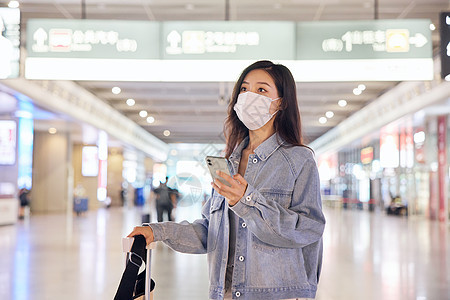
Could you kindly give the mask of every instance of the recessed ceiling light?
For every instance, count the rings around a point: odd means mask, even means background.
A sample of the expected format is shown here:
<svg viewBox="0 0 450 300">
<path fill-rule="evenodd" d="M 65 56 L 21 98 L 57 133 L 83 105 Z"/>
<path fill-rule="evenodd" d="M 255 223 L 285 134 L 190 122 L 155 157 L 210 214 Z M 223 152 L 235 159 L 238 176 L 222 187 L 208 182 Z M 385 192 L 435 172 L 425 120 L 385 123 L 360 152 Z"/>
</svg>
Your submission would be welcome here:
<svg viewBox="0 0 450 300">
<path fill-rule="evenodd" d="M 362 92 L 363 91 L 366 89 L 366 86 L 363 84 L 359 84 L 358 86 L 358 90 L 359 88 Z"/>
<path fill-rule="evenodd" d="M 163 134 L 165 134 L 163 135 L 167 137 L 170 136 L 171 132 L 168 130 L 164 130 Z"/>
<path fill-rule="evenodd" d="M 429 26 L 430 30 L 433 31 L 437 28 L 436 27 L 432 22 Z"/>
<path fill-rule="evenodd" d="M 152 122 L 153 124 L 155 120 L 154 117 L 150 116 L 148 117 L 146 118 L 148 119 L 146 119 L 148 123 L 152 124 Z"/>
<path fill-rule="evenodd" d="M 338 105 L 341 107 L 345 107 L 347 105 L 347 101 L 343 99 L 342 99 L 338 101 Z"/>
<path fill-rule="evenodd" d="M 143 110 L 139 112 L 139 115 L 143 118 L 147 117 L 148 113 L 147 111 Z"/>
<path fill-rule="evenodd" d="M 19 6 L 19 1 L 13 0 L 12 0 L 8 3 L 8 7 L 11 8 L 18 8 Z"/>
<path fill-rule="evenodd" d="M 327 118 L 325 117 L 320 117 L 319 119 L 319 123 L 324 124 L 327 122 Z"/>
<path fill-rule="evenodd" d="M 134 106 L 135 104 L 135 100 L 131 98 L 126 100 L 126 104 L 129 106 Z"/>
<path fill-rule="evenodd" d="M 172 149 L 170 152 L 170 153 L 172 156 L 176 156 L 178 152 L 177 151 L 176 149 Z"/>
<path fill-rule="evenodd" d="M 116 95 L 121 93 L 121 91 L 120 87 L 113 87 L 112 89 L 112 93 Z"/>
<path fill-rule="evenodd" d="M 53 127 L 52 127 L 48 129 L 48 132 L 51 134 L 56 134 L 57 133 L 57 129 Z"/>
<path fill-rule="evenodd" d="M 361 95 L 362 92 L 363 91 L 358 88 L 356 88 L 354 89 L 353 90 L 354 95 Z"/>
<path fill-rule="evenodd" d="M 334 112 L 332 111 L 327 111 L 325 115 L 326 115 L 327 118 L 332 118 L 334 116 Z"/>
</svg>

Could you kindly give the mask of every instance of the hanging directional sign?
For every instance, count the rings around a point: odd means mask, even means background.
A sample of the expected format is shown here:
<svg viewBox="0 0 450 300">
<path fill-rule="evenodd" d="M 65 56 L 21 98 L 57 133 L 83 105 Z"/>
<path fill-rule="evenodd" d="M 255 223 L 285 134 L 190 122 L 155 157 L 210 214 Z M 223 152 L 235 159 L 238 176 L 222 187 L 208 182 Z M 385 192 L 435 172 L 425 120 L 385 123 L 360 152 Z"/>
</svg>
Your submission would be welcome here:
<svg viewBox="0 0 450 300">
<path fill-rule="evenodd" d="M 159 58 L 159 47 L 158 43 L 159 31 L 159 23 L 155 22 L 139 21 L 135 21 L 83 20 L 39 19 L 30 19 L 27 24 L 27 49 L 28 57 L 76 58 L 127 59 L 155 59 Z"/>
<path fill-rule="evenodd" d="M 441 62 L 441 78 L 446 79 L 444 80 L 450 81 L 450 12 L 442 12 L 440 15 L 440 50 L 441 56 L 440 54 Z"/>
<path fill-rule="evenodd" d="M 304 67 L 314 62 L 317 67 L 312 69 L 310 74 L 296 74 L 300 77 L 314 81 L 350 80 L 382 80 L 431 80 L 433 76 L 432 46 L 429 20 L 403 20 L 341 21 L 305 22 L 297 23 L 297 45 L 296 60 L 303 62 Z"/>
<path fill-rule="evenodd" d="M 269 21 L 181 21 L 159 22 L 138 21 L 30 19 L 27 25 L 27 54 L 25 70 L 25 77 L 31 79 L 102 80 L 129 81 L 235 81 L 242 69 L 256 60 L 267 59 L 282 63 L 290 68 L 296 81 L 352 81 L 361 80 L 372 81 L 432 80 L 433 76 L 433 66 L 429 20 L 392 20 L 358 21 L 308 22 L 301 23 Z"/>
<path fill-rule="evenodd" d="M 174 22 L 163 22 L 162 29 L 162 59 L 232 59 L 237 60 L 262 58 L 291 60 L 295 59 L 295 23 L 291 22 L 233 21 L 199 21 L 187 22 L 178 21 Z"/>
</svg>

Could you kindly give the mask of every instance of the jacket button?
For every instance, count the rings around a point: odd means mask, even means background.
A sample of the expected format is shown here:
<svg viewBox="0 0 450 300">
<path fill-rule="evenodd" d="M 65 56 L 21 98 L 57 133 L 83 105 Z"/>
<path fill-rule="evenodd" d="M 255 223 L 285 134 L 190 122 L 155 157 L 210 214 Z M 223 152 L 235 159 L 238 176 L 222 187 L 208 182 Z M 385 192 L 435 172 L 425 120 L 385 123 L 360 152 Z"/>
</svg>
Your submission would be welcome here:
<svg viewBox="0 0 450 300">
<path fill-rule="evenodd" d="M 242 261 L 240 262 L 244 261 L 244 256 L 239 256 L 239 261 Z"/>
<path fill-rule="evenodd" d="M 251 196 L 248 196 L 244 199 L 246 199 L 246 201 L 251 201 Z"/>
<path fill-rule="evenodd" d="M 247 226 L 245 222 L 244 223 L 243 222 L 241 226 L 244 228 L 248 227 Z"/>
<path fill-rule="evenodd" d="M 255 157 L 253 160 L 253 163 L 257 163 L 258 161 L 257 157 L 256 159 Z"/>
<path fill-rule="evenodd" d="M 240 297 L 241 293 L 238 291 L 235 293 L 236 297 Z"/>
</svg>

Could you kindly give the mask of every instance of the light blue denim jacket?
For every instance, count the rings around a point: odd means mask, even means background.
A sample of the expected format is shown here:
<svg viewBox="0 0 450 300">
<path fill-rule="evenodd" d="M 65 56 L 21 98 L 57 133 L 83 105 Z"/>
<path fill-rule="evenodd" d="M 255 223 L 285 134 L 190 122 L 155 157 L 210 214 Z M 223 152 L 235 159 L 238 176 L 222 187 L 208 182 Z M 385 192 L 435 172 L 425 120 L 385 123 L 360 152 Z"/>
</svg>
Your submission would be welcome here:
<svg viewBox="0 0 450 300">
<path fill-rule="evenodd" d="M 274 134 L 255 149 L 254 154 L 250 155 L 245 175 L 248 185 L 246 192 L 237 204 L 230 208 L 224 197 L 214 191 L 202 210 L 203 218 L 190 223 L 184 221 L 180 223 L 169 222 L 149 224 L 153 230 L 155 241 L 162 241 L 175 250 L 186 253 L 208 253 L 210 286 L 209 299 L 223 299 L 229 244 L 229 225 L 228 210 L 232 209 L 239 218 L 239 224 L 236 235 L 235 260 L 232 283 L 233 299 L 251 299 L 266 300 L 297 298 L 315 298 L 322 260 L 322 236 L 325 224 L 325 220 L 322 210 L 317 167 L 311 151 L 305 147 L 286 147 L 279 136 Z M 242 151 L 248 144 L 248 137 L 236 149 L 230 157 L 229 169 L 233 174 L 237 173 Z"/>
</svg>

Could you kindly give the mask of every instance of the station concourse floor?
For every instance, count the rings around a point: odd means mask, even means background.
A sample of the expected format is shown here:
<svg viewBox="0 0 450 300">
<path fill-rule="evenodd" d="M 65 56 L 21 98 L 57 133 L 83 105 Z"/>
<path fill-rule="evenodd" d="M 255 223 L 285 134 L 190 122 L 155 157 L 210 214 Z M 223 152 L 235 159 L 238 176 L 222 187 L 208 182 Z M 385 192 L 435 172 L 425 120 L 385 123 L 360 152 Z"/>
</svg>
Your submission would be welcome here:
<svg viewBox="0 0 450 300">
<path fill-rule="evenodd" d="M 408 217 L 388 216 L 381 212 L 358 211 L 324 207 L 327 223 L 324 235 L 324 252 L 323 267 L 316 299 L 323 300 L 381 299 L 386 300 L 450 300 L 450 226 L 421 217 Z M 81 216 L 61 214 L 33 215 L 15 225 L 0 226 L 0 299 L 24 300 L 83 299 L 109 300 L 113 299 L 124 268 L 124 255 L 121 248 L 121 238 L 127 235 L 133 227 L 141 222 L 142 209 L 113 207 L 89 212 Z M 208 282 L 206 256 L 176 253 L 159 242 L 152 255 L 152 276 L 156 282 L 153 300 L 198 300 L 207 299 Z M 177 212 L 177 219 L 184 217 L 181 207 Z"/>
</svg>

